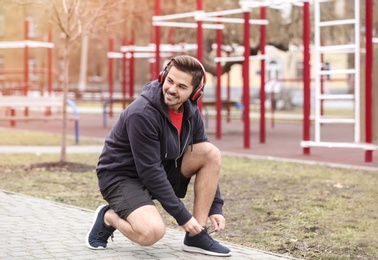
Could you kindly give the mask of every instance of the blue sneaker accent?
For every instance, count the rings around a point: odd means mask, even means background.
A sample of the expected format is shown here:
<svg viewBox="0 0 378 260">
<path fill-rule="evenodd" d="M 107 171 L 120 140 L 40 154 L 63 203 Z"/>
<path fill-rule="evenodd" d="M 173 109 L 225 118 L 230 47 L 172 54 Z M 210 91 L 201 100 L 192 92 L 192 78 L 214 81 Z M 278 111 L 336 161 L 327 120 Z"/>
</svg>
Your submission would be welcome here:
<svg viewBox="0 0 378 260">
<path fill-rule="evenodd" d="M 93 222 L 91 228 L 90 228 L 86 238 L 86 244 L 88 248 L 97 250 L 100 249 L 105 249 L 107 245 L 108 238 L 111 236 L 113 239 L 113 233 L 115 230 L 114 228 L 105 224 L 104 219 L 105 212 L 109 209 L 109 205 L 100 205 L 96 210 L 94 215 Z"/>
<path fill-rule="evenodd" d="M 231 256 L 232 253 L 230 249 L 222 245 L 217 241 L 216 241 L 209 235 L 207 227 L 203 227 L 205 228 L 198 234 L 194 236 L 189 236 L 189 233 L 186 233 L 183 246 L 183 250 L 187 252 L 201 253 L 203 254 L 215 256 Z"/>
</svg>

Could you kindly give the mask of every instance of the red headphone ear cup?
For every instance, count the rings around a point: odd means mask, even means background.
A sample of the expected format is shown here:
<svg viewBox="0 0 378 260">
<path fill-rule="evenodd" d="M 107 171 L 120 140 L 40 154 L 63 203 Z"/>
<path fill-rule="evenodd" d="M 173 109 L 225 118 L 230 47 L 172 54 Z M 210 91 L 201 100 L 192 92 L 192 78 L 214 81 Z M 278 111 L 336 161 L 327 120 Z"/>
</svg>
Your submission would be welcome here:
<svg viewBox="0 0 378 260">
<path fill-rule="evenodd" d="M 191 100 L 194 101 L 198 101 L 202 96 L 204 92 L 203 91 L 204 87 L 202 86 L 198 86 L 193 92 L 191 96 Z"/>
<path fill-rule="evenodd" d="M 158 82 L 160 83 L 164 83 L 164 81 L 167 75 L 167 71 L 165 70 L 164 70 L 160 72 L 158 78 Z"/>
</svg>

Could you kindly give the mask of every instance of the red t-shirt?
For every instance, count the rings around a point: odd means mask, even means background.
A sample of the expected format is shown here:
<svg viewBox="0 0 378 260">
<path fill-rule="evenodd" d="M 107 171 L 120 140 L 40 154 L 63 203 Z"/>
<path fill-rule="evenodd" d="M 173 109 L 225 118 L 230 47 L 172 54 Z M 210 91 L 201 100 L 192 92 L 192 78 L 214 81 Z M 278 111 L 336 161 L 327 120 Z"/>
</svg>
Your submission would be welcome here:
<svg viewBox="0 0 378 260">
<path fill-rule="evenodd" d="M 169 115 L 169 116 L 172 122 L 177 129 L 180 136 L 181 132 L 183 116 L 183 110 L 180 112 L 179 113 L 174 111 L 169 108 L 168 107 Z M 181 107 L 183 108 L 183 106 Z"/>
</svg>

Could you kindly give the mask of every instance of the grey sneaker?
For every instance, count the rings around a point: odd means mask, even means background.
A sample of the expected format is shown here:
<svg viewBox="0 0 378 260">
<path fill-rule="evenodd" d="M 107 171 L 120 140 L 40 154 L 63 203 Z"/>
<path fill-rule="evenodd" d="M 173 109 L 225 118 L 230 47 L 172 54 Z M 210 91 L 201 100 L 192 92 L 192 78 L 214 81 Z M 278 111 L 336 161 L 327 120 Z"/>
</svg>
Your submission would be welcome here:
<svg viewBox="0 0 378 260">
<path fill-rule="evenodd" d="M 189 233 L 186 233 L 183 246 L 182 249 L 187 252 L 201 253 L 203 254 L 215 256 L 231 256 L 232 253 L 230 249 L 222 245 L 217 241 L 216 241 L 209 235 L 207 227 L 203 227 L 205 228 L 198 234 L 194 236 L 189 236 Z"/>
<path fill-rule="evenodd" d="M 86 240 L 86 244 L 88 248 L 97 250 L 100 249 L 105 249 L 107 245 L 108 238 L 111 236 L 113 239 L 113 233 L 115 230 L 114 228 L 105 224 L 104 219 L 105 212 L 109 209 L 109 205 L 101 205 L 96 209 L 92 225 L 87 235 Z"/>
</svg>

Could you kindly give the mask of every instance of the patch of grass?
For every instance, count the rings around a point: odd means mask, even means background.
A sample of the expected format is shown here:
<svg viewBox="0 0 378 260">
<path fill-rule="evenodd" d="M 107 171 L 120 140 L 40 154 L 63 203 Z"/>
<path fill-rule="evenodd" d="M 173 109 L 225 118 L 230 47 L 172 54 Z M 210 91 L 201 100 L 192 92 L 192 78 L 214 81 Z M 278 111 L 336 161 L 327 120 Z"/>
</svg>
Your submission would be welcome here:
<svg viewBox="0 0 378 260">
<path fill-rule="evenodd" d="M 224 160 L 221 186 L 226 203 L 225 212 L 230 227 L 231 221 L 244 228 L 244 237 L 235 238 L 238 243 L 267 250 L 309 259 L 372 259 L 378 257 L 378 240 L 376 234 L 378 230 L 377 220 L 378 216 L 378 207 L 377 196 L 378 172 L 368 172 L 364 171 L 340 169 L 317 165 L 305 165 L 290 163 L 229 158 Z M 224 235 L 228 236 L 229 228 Z"/>
<path fill-rule="evenodd" d="M 227 222 L 226 231 L 214 235 L 215 238 L 250 247 L 304 259 L 378 259 L 378 253 L 378 188 L 378 171 L 368 171 L 329 167 L 322 165 L 313 165 L 265 160 L 256 160 L 224 156 L 221 173 L 221 191 L 225 201 L 224 212 Z M 46 168 L 30 168 L 30 164 L 59 161 L 59 155 L 49 155 L 21 154 L 9 155 L 5 154 L 0 157 L 0 188 L 73 205 L 94 210 L 100 204 L 104 203 L 98 189 L 96 174 L 94 170 L 98 158 L 96 154 L 82 154 L 68 155 L 66 160 L 93 166 L 93 170 L 82 172 L 59 171 Z M 165 220 L 168 227 L 180 229 L 174 219 L 162 210 L 161 205 L 156 203 Z M 193 202 L 193 179 L 190 184 L 187 196 L 183 201 L 191 210 Z"/>
</svg>

